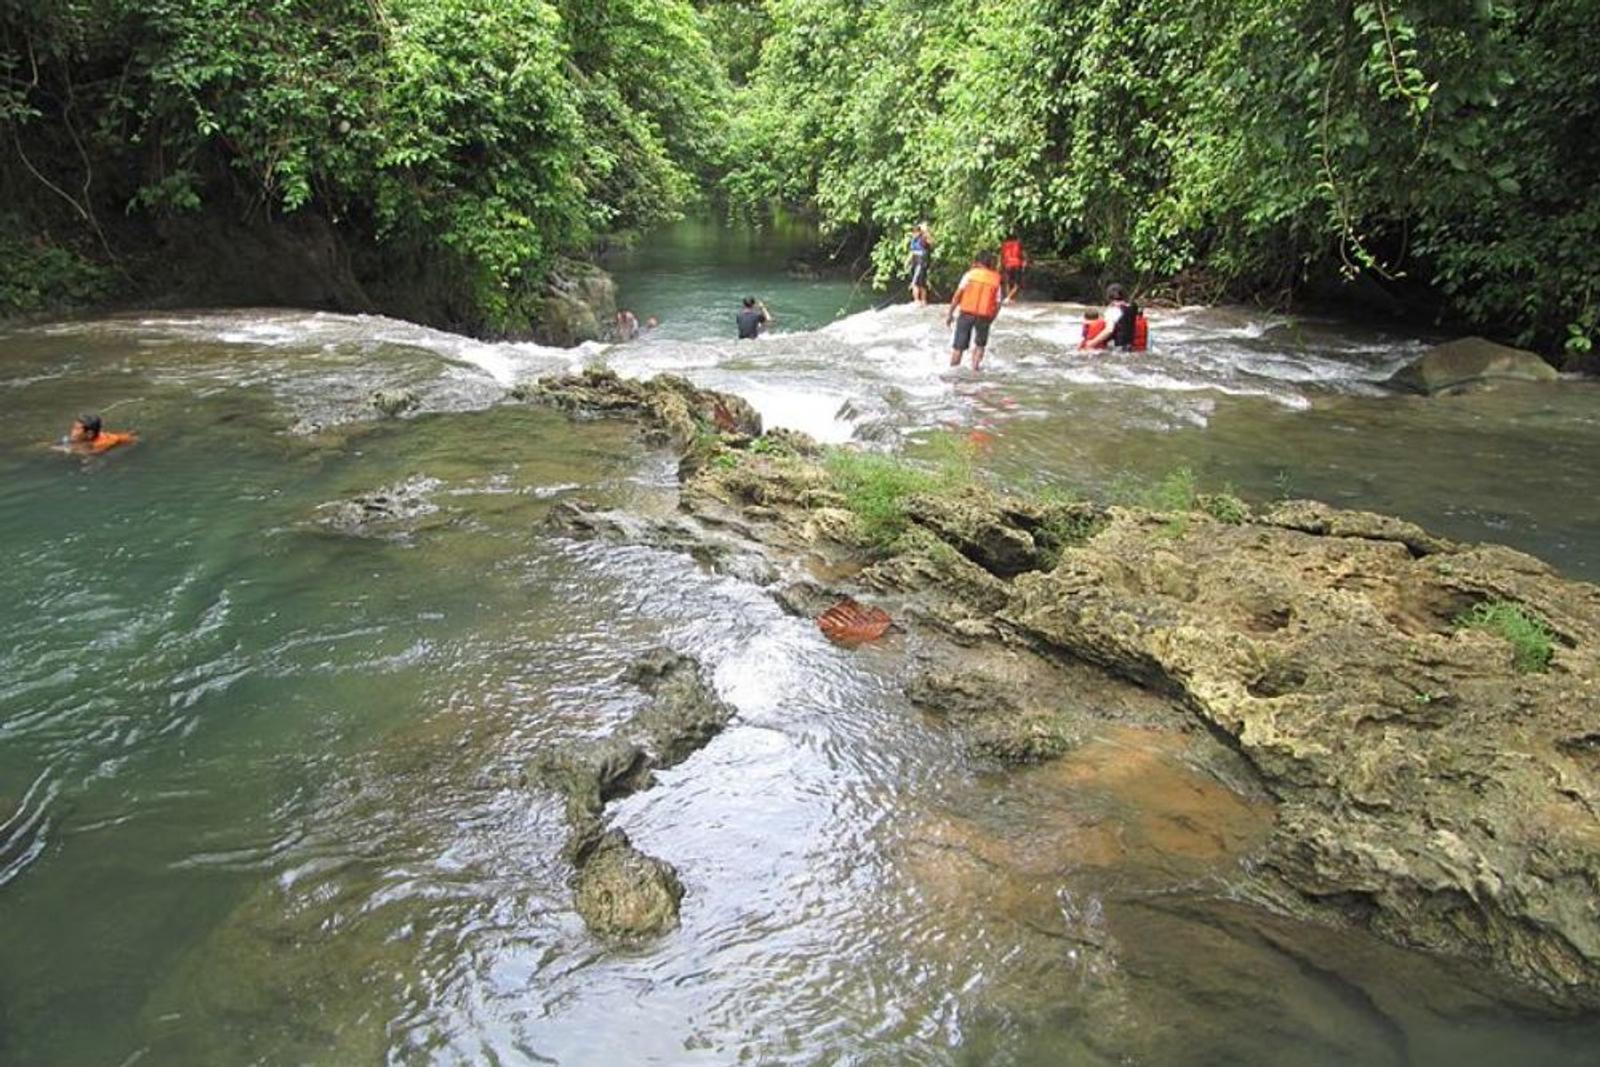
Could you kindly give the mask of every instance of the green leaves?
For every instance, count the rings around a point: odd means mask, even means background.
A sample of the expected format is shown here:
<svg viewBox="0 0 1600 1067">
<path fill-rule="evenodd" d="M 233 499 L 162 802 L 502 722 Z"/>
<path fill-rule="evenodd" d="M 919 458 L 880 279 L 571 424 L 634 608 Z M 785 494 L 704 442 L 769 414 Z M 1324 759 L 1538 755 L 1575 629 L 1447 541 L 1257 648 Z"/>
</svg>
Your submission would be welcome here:
<svg viewBox="0 0 1600 1067">
<path fill-rule="evenodd" d="M 516 306 L 536 293 L 547 262 L 560 251 L 581 252 L 602 229 L 644 227 L 676 215 L 721 158 L 728 92 L 726 79 L 690 0 L 274 0 L 78 0 L 0 11 L 0 121 L 24 127 L 41 155 L 81 169 L 72 135 L 59 121 L 67 100 L 94 141 L 84 151 L 96 174 L 117 175 L 118 207 L 145 216 L 223 208 L 259 216 L 315 212 L 338 222 L 354 246 L 375 244 L 393 260 L 450 264 L 461 275 L 480 322 L 491 331 L 526 317 Z M 44 63 L 36 85 L 21 70 L 24 41 Z M 57 174 L 57 184 L 78 188 L 80 176 Z"/>
<path fill-rule="evenodd" d="M 856 226 L 880 238 L 874 258 L 880 280 L 902 269 L 907 226 L 931 218 L 947 270 L 1015 226 L 1040 254 L 1058 253 L 1134 277 L 1200 272 L 1235 293 L 1282 292 L 1312 276 L 1364 273 L 1426 279 L 1449 295 L 1453 314 L 1489 331 L 1558 348 L 1600 293 L 1600 233 L 1595 204 L 1600 172 L 1592 131 L 1600 126 L 1600 70 L 1584 46 L 1600 13 L 1596 0 L 1554 0 L 1536 6 L 1442 0 L 1361 0 L 1348 6 L 1298 0 L 1023 0 L 993 4 L 773 0 L 760 63 L 739 100 L 727 192 L 735 204 L 754 210 L 767 200 L 810 203 L 833 226 Z"/>
</svg>

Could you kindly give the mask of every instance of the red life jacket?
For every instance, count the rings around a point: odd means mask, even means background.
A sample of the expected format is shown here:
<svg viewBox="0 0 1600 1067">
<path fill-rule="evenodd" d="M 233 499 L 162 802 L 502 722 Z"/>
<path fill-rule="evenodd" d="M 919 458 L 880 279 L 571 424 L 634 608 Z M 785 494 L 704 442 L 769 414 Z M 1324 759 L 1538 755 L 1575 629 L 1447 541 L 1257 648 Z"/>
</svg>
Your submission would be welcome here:
<svg viewBox="0 0 1600 1067">
<path fill-rule="evenodd" d="M 1001 264 L 1006 269 L 1019 269 L 1025 266 L 1026 260 L 1021 240 L 1012 239 L 1001 243 Z"/>
<path fill-rule="evenodd" d="M 964 279 L 959 306 L 962 311 L 984 319 L 992 319 L 998 314 L 1002 281 L 1000 275 L 994 270 L 979 266 L 973 266 Z"/>
<path fill-rule="evenodd" d="M 1135 318 L 1134 327 L 1134 334 L 1132 344 L 1128 347 L 1132 351 L 1139 352 L 1148 351 L 1149 328 L 1147 319 L 1141 311 Z"/>
<path fill-rule="evenodd" d="M 1086 344 L 1094 340 L 1106 327 L 1106 320 L 1098 318 L 1096 319 L 1088 319 L 1084 321 L 1082 332 L 1082 342 Z"/>
</svg>

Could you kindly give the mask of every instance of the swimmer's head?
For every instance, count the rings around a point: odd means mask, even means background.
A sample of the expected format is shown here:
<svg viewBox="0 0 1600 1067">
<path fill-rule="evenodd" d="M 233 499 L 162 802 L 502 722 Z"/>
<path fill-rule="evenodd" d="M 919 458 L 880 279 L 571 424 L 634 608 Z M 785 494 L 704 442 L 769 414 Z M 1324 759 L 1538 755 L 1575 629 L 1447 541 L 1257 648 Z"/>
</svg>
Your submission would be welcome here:
<svg viewBox="0 0 1600 1067">
<path fill-rule="evenodd" d="M 85 413 L 79 415 L 73 423 L 69 431 L 68 439 L 73 442 L 92 441 L 99 435 L 102 429 L 102 418 L 96 413 Z"/>
</svg>

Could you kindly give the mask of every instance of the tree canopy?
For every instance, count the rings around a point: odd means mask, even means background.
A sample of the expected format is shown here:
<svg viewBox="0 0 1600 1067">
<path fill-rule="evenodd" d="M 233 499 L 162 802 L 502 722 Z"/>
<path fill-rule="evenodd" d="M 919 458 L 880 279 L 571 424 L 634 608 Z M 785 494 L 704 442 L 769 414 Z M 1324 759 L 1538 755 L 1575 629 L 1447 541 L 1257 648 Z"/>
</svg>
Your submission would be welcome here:
<svg viewBox="0 0 1600 1067">
<path fill-rule="evenodd" d="M 901 259 L 905 227 L 929 217 L 956 248 L 971 249 L 1018 227 L 1041 249 L 1078 255 L 1086 264 L 1155 279 L 1189 274 L 1223 293 L 1282 293 L 1319 274 L 1361 272 L 1442 293 L 1451 314 L 1493 332 L 1553 349 L 1588 350 L 1599 304 L 1600 151 L 1591 135 L 1600 111 L 1600 69 L 1586 53 L 1600 10 L 1595 0 L 1117 0 L 1009 0 L 1003 3 L 825 0 L 770 0 L 767 44 L 738 109 L 726 191 L 746 209 L 771 200 L 812 202 L 826 221 L 876 232 L 881 273 Z"/>
<path fill-rule="evenodd" d="M 697 196 L 720 159 L 729 87 L 694 7 L 683 0 L 76 0 L 23 0 L 0 13 L 0 120 L 19 155 L 4 177 L 8 190 L 28 190 L 28 204 L 51 203 L 104 238 L 105 220 L 129 214 L 154 219 L 222 204 L 257 217 L 317 213 L 353 237 L 449 260 L 465 278 L 488 330 L 520 326 L 518 298 L 558 253 L 582 249 L 597 234 L 640 229 L 672 217 Z"/>
<path fill-rule="evenodd" d="M 909 224 L 929 218 L 949 248 L 970 251 L 1018 228 L 1035 250 L 1207 298 L 1284 295 L 1340 274 L 1375 277 L 1431 309 L 1500 337 L 1580 355 L 1591 347 L 1600 313 L 1599 68 L 1588 53 L 1600 0 L 720 0 L 12 0 L 0 10 L 0 131 L 13 149 L 0 162 L 0 309 L 26 307 L 48 286 L 90 299 L 106 285 L 130 226 L 224 210 L 258 220 L 322 218 L 353 246 L 447 267 L 470 296 L 479 330 L 516 332 L 528 324 L 526 299 L 555 258 L 674 217 L 712 191 L 739 213 L 797 206 L 873 242 L 880 276 L 895 269 Z"/>
</svg>

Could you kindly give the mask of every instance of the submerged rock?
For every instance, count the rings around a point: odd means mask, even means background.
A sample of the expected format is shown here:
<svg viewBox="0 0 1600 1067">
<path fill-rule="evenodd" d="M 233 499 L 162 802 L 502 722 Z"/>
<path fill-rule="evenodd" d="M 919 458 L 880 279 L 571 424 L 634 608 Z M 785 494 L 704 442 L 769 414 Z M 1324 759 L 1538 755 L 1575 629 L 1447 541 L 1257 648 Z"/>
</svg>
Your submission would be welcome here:
<svg viewBox="0 0 1600 1067">
<path fill-rule="evenodd" d="M 1403 368 L 1391 377 L 1390 385 L 1430 395 L 1434 395 L 1492 380 L 1507 380 L 1540 382 L 1557 380 L 1558 372 L 1536 353 L 1500 345 L 1475 336 L 1456 340 L 1430 349 L 1417 361 Z"/>
<path fill-rule="evenodd" d="M 371 397 L 371 404 L 378 412 L 387 417 L 393 418 L 420 407 L 421 400 L 413 390 L 403 389 L 385 389 L 374 392 Z"/>
<path fill-rule="evenodd" d="M 415 475 L 400 482 L 345 500 L 320 505 L 318 523 L 325 528 L 341 534 L 360 537 L 384 537 L 411 533 L 427 524 L 442 521 L 439 508 L 431 499 L 442 484 L 438 479 Z"/>
</svg>

